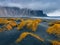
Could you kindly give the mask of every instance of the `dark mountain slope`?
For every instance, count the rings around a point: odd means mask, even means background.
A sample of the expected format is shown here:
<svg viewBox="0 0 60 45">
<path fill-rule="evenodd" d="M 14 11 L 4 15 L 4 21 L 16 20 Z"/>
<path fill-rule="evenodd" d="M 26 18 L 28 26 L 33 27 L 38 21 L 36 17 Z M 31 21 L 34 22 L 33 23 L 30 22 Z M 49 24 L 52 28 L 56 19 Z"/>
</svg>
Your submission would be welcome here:
<svg viewBox="0 0 60 45">
<path fill-rule="evenodd" d="M 42 12 L 44 11 L 40 10 L 33 10 L 25 8 L 12 7 L 0 7 L 0 17 L 17 17 L 21 16 L 19 17 L 24 16 L 33 16 L 42 17 L 46 17 L 47 15 Z"/>
</svg>

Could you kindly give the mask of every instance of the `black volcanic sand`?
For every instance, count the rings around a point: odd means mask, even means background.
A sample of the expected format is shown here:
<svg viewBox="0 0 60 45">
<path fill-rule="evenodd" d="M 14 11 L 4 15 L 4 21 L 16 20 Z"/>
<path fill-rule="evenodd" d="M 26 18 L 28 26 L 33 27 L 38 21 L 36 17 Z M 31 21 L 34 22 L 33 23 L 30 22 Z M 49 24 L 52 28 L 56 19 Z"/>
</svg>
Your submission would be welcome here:
<svg viewBox="0 0 60 45">
<path fill-rule="evenodd" d="M 45 41 L 44 42 L 40 41 L 33 37 L 30 36 L 32 35 L 29 35 L 19 43 L 18 44 L 14 42 L 16 41 L 16 40 L 22 32 L 30 32 L 32 31 L 30 30 L 29 30 L 25 28 L 24 28 L 19 31 L 15 28 L 16 29 L 12 29 L 11 31 L 0 32 L 0 45 L 50 45 L 52 44 L 48 41 L 51 40 L 57 40 L 57 38 L 55 36 L 51 35 L 49 35 L 46 31 L 48 27 L 48 24 L 45 22 L 43 22 L 40 24 L 39 25 L 36 32 L 31 32 L 33 33 L 38 35 L 44 39 Z"/>
</svg>

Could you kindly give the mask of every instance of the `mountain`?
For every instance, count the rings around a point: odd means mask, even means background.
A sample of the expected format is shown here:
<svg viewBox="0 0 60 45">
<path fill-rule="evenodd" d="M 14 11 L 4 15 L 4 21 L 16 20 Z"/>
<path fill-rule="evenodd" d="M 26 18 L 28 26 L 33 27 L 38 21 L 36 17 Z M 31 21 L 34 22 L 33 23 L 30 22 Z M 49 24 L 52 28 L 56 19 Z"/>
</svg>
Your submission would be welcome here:
<svg viewBox="0 0 60 45">
<path fill-rule="evenodd" d="M 25 8 L 12 7 L 0 7 L 0 17 L 15 17 L 28 16 L 33 16 L 42 17 L 46 17 L 47 15 L 42 12 L 44 11 L 40 10 L 33 10 Z"/>
</svg>

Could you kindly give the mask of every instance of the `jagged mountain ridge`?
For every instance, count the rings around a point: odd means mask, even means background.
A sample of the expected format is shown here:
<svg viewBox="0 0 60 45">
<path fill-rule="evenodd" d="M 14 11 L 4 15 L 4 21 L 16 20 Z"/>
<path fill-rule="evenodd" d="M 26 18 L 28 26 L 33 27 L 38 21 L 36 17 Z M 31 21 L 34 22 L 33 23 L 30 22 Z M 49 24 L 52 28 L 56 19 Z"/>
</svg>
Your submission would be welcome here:
<svg viewBox="0 0 60 45">
<path fill-rule="evenodd" d="M 41 17 L 39 16 L 44 17 L 48 16 L 45 14 L 44 14 L 42 10 L 33 10 L 25 8 L 12 7 L 0 7 L 0 17 L 15 17 L 28 16 L 34 16 Z"/>
</svg>

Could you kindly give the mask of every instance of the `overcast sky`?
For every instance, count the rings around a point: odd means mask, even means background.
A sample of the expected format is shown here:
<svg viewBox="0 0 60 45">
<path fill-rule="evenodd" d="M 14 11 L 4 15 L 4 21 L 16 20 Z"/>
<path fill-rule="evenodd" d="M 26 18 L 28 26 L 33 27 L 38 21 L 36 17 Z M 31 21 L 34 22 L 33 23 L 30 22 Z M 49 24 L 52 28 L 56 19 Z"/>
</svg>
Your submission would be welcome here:
<svg viewBox="0 0 60 45">
<path fill-rule="evenodd" d="M 60 16 L 60 0 L 0 0 L 0 5 L 3 6 L 16 6 L 22 8 L 27 8 L 37 10 L 43 10 L 45 14 L 46 12 L 48 16 Z"/>
</svg>

